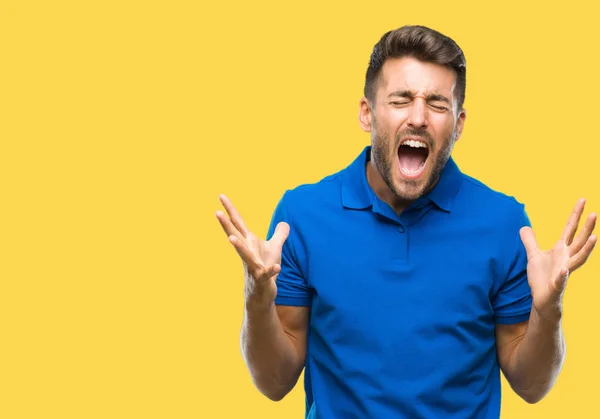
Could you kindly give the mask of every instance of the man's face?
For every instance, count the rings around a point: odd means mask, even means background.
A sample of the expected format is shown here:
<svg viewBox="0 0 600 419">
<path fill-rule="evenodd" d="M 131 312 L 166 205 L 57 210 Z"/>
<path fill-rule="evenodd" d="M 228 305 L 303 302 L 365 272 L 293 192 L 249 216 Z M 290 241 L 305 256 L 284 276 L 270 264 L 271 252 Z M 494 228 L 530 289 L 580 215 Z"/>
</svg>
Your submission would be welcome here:
<svg viewBox="0 0 600 419">
<path fill-rule="evenodd" d="M 381 72 L 377 86 L 376 96 L 372 107 L 366 99 L 361 100 L 361 126 L 372 134 L 372 160 L 388 187 L 396 197 L 404 201 L 412 201 L 419 198 L 433 187 L 449 158 L 455 142 L 461 135 L 465 117 L 465 113 L 459 108 L 455 97 L 456 75 L 450 68 L 430 63 L 425 63 L 409 57 L 386 60 Z"/>
</svg>

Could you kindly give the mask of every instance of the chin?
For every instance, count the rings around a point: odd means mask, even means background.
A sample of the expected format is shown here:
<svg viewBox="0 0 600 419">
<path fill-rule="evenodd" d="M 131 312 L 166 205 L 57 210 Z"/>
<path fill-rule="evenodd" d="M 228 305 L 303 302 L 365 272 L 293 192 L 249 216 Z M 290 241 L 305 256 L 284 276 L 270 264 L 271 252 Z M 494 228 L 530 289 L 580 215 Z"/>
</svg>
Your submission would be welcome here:
<svg viewBox="0 0 600 419">
<path fill-rule="evenodd" d="M 405 201 L 413 201 L 418 199 L 424 195 L 424 186 L 422 185 L 414 186 L 416 187 L 406 185 L 406 183 L 402 182 L 397 182 L 395 186 L 395 190 L 394 192 L 397 197 Z"/>
<path fill-rule="evenodd" d="M 403 174 L 401 170 L 399 170 L 395 173 L 394 186 L 394 193 L 400 198 L 404 200 L 415 200 L 424 195 L 426 189 L 429 184 L 431 174 L 428 167 L 424 167 L 421 173 L 416 176 L 411 176 L 409 177 Z M 425 166 L 429 166 L 429 162 L 427 162 Z"/>
</svg>

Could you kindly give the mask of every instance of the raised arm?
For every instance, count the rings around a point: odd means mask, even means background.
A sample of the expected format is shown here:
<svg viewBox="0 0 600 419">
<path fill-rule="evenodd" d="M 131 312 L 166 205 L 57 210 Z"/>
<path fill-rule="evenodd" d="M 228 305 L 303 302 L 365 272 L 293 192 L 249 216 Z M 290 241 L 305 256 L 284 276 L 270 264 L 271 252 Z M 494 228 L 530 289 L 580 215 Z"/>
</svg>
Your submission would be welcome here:
<svg viewBox="0 0 600 419">
<path fill-rule="evenodd" d="M 277 292 L 276 279 L 280 270 L 282 247 L 289 234 L 289 225 L 284 222 L 279 223 L 271 239 L 267 241 L 260 239 L 248 230 L 237 210 L 225 195 L 219 197 L 227 213 L 217 211 L 216 216 L 243 263 L 245 282 L 245 313 L 241 333 L 241 342 L 242 354 L 256 387 L 268 398 L 275 401 L 280 400 L 293 389 L 304 367 L 306 354 L 306 341 L 309 313 L 309 307 L 276 306 L 274 302 Z"/>
</svg>

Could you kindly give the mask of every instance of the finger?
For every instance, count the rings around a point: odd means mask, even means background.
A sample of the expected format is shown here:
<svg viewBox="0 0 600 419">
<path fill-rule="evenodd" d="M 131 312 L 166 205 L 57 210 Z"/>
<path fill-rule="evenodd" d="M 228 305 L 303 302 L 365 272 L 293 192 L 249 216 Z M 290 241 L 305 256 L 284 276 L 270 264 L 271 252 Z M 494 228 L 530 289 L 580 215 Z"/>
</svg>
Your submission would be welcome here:
<svg viewBox="0 0 600 419">
<path fill-rule="evenodd" d="M 526 250 L 528 259 L 529 261 L 538 250 L 539 250 L 535 236 L 535 235 L 531 227 L 522 227 L 520 230 L 520 236 Z"/>
<path fill-rule="evenodd" d="M 586 262 L 596 245 L 597 241 L 597 236 L 593 235 L 588 238 L 588 239 L 582 249 L 574 256 L 570 258 L 569 263 L 569 270 L 572 272 L 582 266 Z"/>
<path fill-rule="evenodd" d="M 240 239 L 245 239 L 242 235 L 235 227 L 232 223 L 230 219 L 221 211 L 217 211 L 215 215 L 219 221 L 220 224 L 227 236 L 234 236 Z"/>
<path fill-rule="evenodd" d="M 276 276 L 281 270 L 280 264 L 276 264 L 271 266 L 264 268 L 258 280 L 262 280 L 265 281 L 270 279 Z"/>
<path fill-rule="evenodd" d="M 276 264 L 266 267 L 260 263 L 253 252 L 249 248 L 244 241 L 234 236 L 230 236 L 230 241 L 246 265 L 249 274 L 256 281 L 265 281 L 275 276 L 280 272 L 281 268 L 280 264 Z"/>
<path fill-rule="evenodd" d="M 578 226 L 583 210 L 585 206 L 585 199 L 581 198 L 577 203 L 574 208 L 564 229 L 562 234 L 561 239 L 565 241 L 566 245 L 570 245 L 572 241 Z"/>
<path fill-rule="evenodd" d="M 247 266 L 249 271 L 253 276 L 264 267 L 260 262 L 256 256 L 254 252 L 252 252 L 243 239 L 241 239 L 238 237 L 233 235 L 229 236 L 229 240 L 235 249 L 242 260 Z"/>
<path fill-rule="evenodd" d="M 281 222 L 277 224 L 277 225 L 274 233 L 270 241 L 276 244 L 280 251 L 283 246 L 284 242 L 285 242 L 289 235 L 290 229 L 290 225 L 285 222 Z"/>
<path fill-rule="evenodd" d="M 220 201 L 225 208 L 233 224 L 241 234 L 244 238 L 247 237 L 247 229 L 241 217 L 236 209 L 228 198 L 222 193 L 219 197 Z"/>
<path fill-rule="evenodd" d="M 568 268 L 567 267 L 563 267 L 560 271 L 555 281 L 555 289 L 559 291 L 560 292 L 564 291 L 570 272 Z"/>
<path fill-rule="evenodd" d="M 588 240 L 594 229 L 596 224 L 597 218 L 597 214 L 593 213 L 588 216 L 585 224 L 583 229 L 577 236 L 569 248 L 570 257 L 577 254 Z"/>
</svg>

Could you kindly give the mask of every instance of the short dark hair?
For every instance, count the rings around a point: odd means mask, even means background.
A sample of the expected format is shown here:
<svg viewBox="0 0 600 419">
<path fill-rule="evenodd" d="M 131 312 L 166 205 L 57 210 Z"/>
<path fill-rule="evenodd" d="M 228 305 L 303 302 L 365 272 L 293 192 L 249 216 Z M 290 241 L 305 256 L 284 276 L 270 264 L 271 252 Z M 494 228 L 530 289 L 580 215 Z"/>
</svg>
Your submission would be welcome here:
<svg viewBox="0 0 600 419">
<path fill-rule="evenodd" d="M 364 95 L 371 103 L 375 98 L 378 79 L 386 59 L 391 58 L 412 57 L 420 61 L 443 65 L 453 69 L 457 76 L 456 96 L 459 110 L 464 106 L 466 85 L 466 60 L 462 50 L 452 39 L 432 29 L 422 26 L 412 26 L 408 25 L 386 32 L 374 47 L 369 62 L 364 89 Z"/>
</svg>

